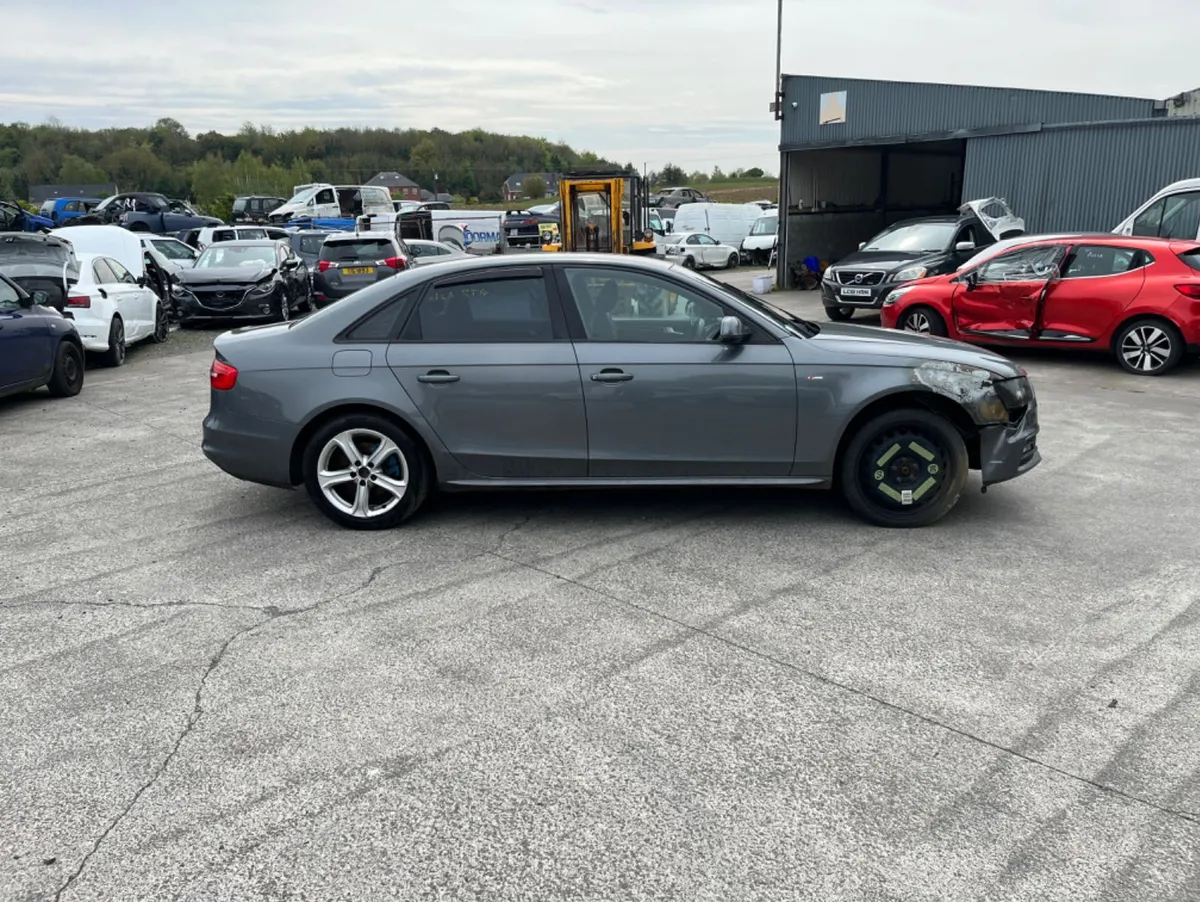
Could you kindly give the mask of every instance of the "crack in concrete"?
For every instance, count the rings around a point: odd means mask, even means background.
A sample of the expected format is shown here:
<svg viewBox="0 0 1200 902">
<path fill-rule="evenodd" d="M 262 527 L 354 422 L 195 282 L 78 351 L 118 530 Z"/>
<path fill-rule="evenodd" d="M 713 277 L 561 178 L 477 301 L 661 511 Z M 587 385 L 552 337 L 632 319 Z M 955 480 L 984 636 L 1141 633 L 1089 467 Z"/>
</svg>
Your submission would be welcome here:
<svg viewBox="0 0 1200 902">
<path fill-rule="evenodd" d="M 45 606 L 106 608 L 130 608 L 147 610 L 169 608 L 203 607 L 230 610 L 266 613 L 272 610 L 272 606 L 243 605 L 196 601 L 172 601 L 152 603 L 145 603 L 122 601 L 93 601 L 47 599 L 35 601 L 21 602 L 13 604 L 0 604 L 0 610 Z"/>
<path fill-rule="evenodd" d="M 273 606 L 252 609 L 265 618 L 239 629 L 226 639 L 209 661 L 195 690 L 193 707 L 183 727 L 166 755 L 150 776 L 134 793 L 127 804 L 121 809 L 99 836 L 74 870 L 54 894 L 54 902 L 59 902 L 66 891 L 81 878 L 89 862 L 100 850 L 105 841 L 133 810 L 139 801 L 160 779 L 204 714 L 204 691 L 209 679 L 221 663 L 234 642 L 275 621 L 311 612 L 326 605 L 351 597 L 369 587 L 383 572 L 416 561 L 402 561 L 374 567 L 358 586 L 301 608 L 283 611 Z"/>
<path fill-rule="evenodd" d="M 1172 807 L 1068 770 L 971 732 L 819 673 L 812 671 L 709 630 L 621 597 L 609 591 L 551 571 L 537 565 L 514 560 L 496 552 L 488 553 L 511 564 L 526 568 L 593 593 L 613 603 L 630 608 L 776 666 L 787 669 L 816 682 L 863 699 L 931 726 L 1091 788 L 1191 824 L 1200 825 L 1200 813 Z"/>
</svg>

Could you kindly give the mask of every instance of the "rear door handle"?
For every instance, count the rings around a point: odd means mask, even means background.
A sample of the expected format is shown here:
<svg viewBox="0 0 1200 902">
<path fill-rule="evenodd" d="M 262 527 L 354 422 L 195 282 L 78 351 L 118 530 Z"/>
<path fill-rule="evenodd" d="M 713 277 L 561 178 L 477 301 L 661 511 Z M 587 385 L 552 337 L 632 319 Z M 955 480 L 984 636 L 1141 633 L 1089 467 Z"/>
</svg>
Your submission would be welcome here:
<svg viewBox="0 0 1200 902">
<path fill-rule="evenodd" d="M 606 369 L 591 375 L 591 381 L 605 383 L 617 383 L 630 381 L 635 377 L 618 369 Z"/>
<path fill-rule="evenodd" d="M 430 384 L 444 384 L 456 382 L 460 380 L 460 376 L 452 374 L 445 370 L 433 370 L 416 378 L 418 382 Z"/>
</svg>

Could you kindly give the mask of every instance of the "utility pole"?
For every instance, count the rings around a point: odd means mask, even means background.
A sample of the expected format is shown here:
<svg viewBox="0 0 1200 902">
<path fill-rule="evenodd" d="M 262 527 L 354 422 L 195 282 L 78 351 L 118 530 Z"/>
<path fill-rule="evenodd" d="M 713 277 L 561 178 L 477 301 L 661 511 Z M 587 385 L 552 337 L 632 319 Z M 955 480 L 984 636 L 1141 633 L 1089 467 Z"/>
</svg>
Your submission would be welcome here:
<svg viewBox="0 0 1200 902">
<path fill-rule="evenodd" d="M 783 97 L 781 75 L 782 24 L 783 20 L 783 0 L 777 0 L 777 39 L 776 62 L 773 110 L 776 121 L 782 119 Z"/>
</svg>

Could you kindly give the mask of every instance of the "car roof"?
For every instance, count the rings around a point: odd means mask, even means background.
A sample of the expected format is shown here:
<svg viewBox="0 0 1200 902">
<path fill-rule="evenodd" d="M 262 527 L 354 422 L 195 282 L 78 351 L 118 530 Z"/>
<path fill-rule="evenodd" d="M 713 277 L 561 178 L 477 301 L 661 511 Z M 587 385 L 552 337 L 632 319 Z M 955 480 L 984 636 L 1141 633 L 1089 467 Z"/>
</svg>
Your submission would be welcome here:
<svg viewBox="0 0 1200 902">
<path fill-rule="evenodd" d="M 234 247 L 277 247 L 281 240 L 276 239 L 239 239 L 237 240 L 216 242 L 208 247 L 219 247 L 223 248 Z"/>
</svg>

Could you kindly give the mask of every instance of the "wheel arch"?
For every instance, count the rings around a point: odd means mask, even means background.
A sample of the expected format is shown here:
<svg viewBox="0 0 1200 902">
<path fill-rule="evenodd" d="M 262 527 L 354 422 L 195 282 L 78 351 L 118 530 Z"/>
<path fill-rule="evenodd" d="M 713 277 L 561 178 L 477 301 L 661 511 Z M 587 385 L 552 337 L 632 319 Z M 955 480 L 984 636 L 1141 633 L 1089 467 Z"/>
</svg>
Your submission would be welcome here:
<svg viewBox="0 0 1200 902">
<path fill-rule="evenodd" d="M 978 469 L 980 465 L 980 454 L 979 427 L 963 407 L 951 399 L 932 391 L 912 389 L 900 389 L 869 400 L 857 410 L 840 434 L 833 461 L 833 480 L 835 487 L 840 477 L 841 465 L 847 447 L 853 438 L 866 422 L 878 415 L 904 407 L 911 407 L 939 414 L 951 422 L 962 436 L 967 448 L 970 469 Z"/>
<path fill-rule="evenodd" d="M 430 484 L 437 486 L 438 481 L 436 463 L 428 443 L 418 429 L 402 415 L 381 405 L 363 401 L 336 404 L 319 411 L 308 420 L 301 428 L 292 444 L 289 461 L 289 480 L 294 487 L 303 483 L 303 462 L 304 452 L 312 436 L 326 424 L 337 417 L 356 414 L 374 415 L 388 420 L 404 431 L 417 446 L 430 473 Z"/>
<path fill-rule="evenodd" d="M 1143 311 L 1139 312 L 1125 312 L 1113 328 L 1108 343 L 1110 351 L 1114 354 L 1118 353 L 1117 342 L 1122 332 L 1129 326 L 1135 322 L 1142 321 L 1157 321 L 1168 325 L 1173 328 L 1180 339 L 1186 341 L 1182 326 L 1167 315 L 1159 311 Z"/>
</svg>

